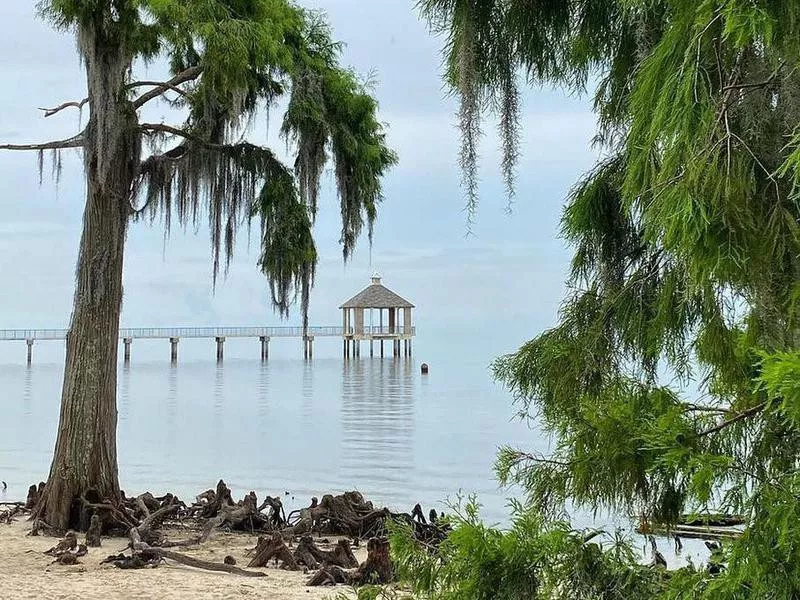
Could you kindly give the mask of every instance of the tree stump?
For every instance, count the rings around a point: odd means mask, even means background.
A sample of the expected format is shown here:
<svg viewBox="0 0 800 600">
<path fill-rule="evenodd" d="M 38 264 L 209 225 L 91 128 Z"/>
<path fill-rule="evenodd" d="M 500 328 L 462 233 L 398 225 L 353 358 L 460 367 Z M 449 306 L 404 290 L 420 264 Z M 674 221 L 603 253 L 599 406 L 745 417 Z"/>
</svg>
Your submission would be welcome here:
<svg viewBox="0 0 800 600">
<path fill-rule="evenodd" d="M 235 506 L 230 490 L 221 478 L 216 486 L 216 490 L 214 496 L 204 508 L 202 514 L 203 518 L 212 518 L 216 516 L 223 507 Z"/>
<path fill-rule="evenodd" d="M 300 570 L 291 552 L 285 544 L 281 535 L 279 532 L 275 532 L 270 538 L 264 537 L 260 537 L 254 555 L 247 567 L 266 567 L 270 560 L 274 559 L 282 562 L 281 568 L 287 570 Z"/>
<path fill-rule="evenodd" d="M 294 553 L 295 560 L 299 565 L 301 564 L 312 570 L 316 570 L 319 565 L 317 560 L 312 550 L 314 546 L 313 539 L 309 536 L 302 536 Z"/>
<path fill-rule="evenodd" d="M 387 537 L 369 539 L 367 560 L 357 569 L 347 571 L 335 565 L 325 565 L 307 582 L 307 586 L 334 585 L 341 583 L 355 586 L 366 585 L 379 585 L 391 583 L 393 579 L 393 571 L 389 554 L 390 546 Z"/>
<path fill-rule="evenodd" d="M 36 485 L 31 485 L 28 491 L 25 506 L 26 510 L 33 510 L 38 503 L 39 499 L 39 494 Z"/>
<path fill-rule="evenodd" d="M 382 537 L 370 539 L 367 545 L 368 553 L 367 559 L 355 572 L 351 574 L 350 583 L 354 585 L 375 584 L 389 584 L 393 579 L 393 570 L 390 558 L 390 546 L 388 538 Z"/>
<path fill-rule="evenodd" d="M 423 524 L 427 524 L 421 505 L 418 502 L 414 507 L 412 511 L 412 518 L 419 522 Z"/>
<path fill-rule="evenodd" d="M 96 513 L 91 516 L 90 525 L 86 534 L 86 545 L 89 547 L 100 547 L 101 543 L 102 523 L 99 515 Z"/>
<path fill-rule="evenodd" d="M 343 539 L 339 540 L 335 548 L 331 551 L 322 550 L 317 547 L 310 536 L 305 536 L 300 540 L 303 547 L 308 550 L 313 557 L 317 561 L 326 565 L 335 565 L 344 568 L 354 568 L 360 566 L 352 551 L 349 540 Z"/>
</svg>

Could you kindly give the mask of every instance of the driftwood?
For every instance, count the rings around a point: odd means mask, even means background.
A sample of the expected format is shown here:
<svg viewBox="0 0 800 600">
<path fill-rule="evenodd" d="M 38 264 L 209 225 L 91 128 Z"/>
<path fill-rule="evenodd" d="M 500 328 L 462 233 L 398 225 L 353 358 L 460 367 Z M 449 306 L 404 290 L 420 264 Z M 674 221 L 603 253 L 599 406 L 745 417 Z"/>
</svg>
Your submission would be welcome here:
<svg viewBox="0 0 800 600">
<path fill-rule="evenodd" d="M 368 556 L 366 561 L 356 569 L 346 570 L 336 565 L 326 565 L 307 581 L 307 585 L 312 586 L 345 584 L 354 586 L 367 585 L 377 585 L 390 583 L 393 579 L 393 570 L 389 556 L 390 547 L 388 539 L 381 536 L 381 538 L 373 538 L 368 541 Z"/>
<path fill-rule="evenodd" d="M 55 546 L 54 546 L 43 553 L 51 556 L 58 557 L 67 552 L 70 552 L 78 547 L 77 534 L 73 531 L 68 531 L 62 540 Z"/>
<path fill-rule="evenodd" d="M 745 517 L 741 515 L 737 515 L 711 513 L 709 514 L 691 515 L 687 514 L 683 515 L 678 521 L 678 525 L 691 526 L 724 527 L 739 526 L 744 525 L 746 521 Z"/>
<path fill-rule="evenodd" d="M 8 508 L 0 512 L 0 523 L 11 524 L 16 516 L 27 513 L 24 503 L 4 503 Z"/>
<path fill-rule="evenodd" d="M 110 555 L 99 564 L 111 564 L 122 569 L 131 569 L 154 568 L 161 564 L 162 558 L 155 555 L 149 555 L 145 552 L 141 552 L 128 556 L 124 554 Z"/>
<path fill-rule="evenodd" d="M 293 555 L 286 545 L 280 532 L 276 532 L 270 537 L 259 537 L 257 545 L 253 557 L 247 567 L 263 567 L 267 566 L 270 560 L 281 561 L 281 569 L 290 570 L 299 570 L 299 567 Z"/>
<path fill-rule="evenodd" d="M 158 548 L 150 548 L 149 550 L 152 555 L 158 558 L 167 559 L 192 567 L 206 570 L 224 572 L 237 575 L 249 577 L 264 577 L 268 574 L 258 571 L 249 571 L 230 564 L 212 562 L 191 557 L 175 552 Z"/>
<path fill-rule="evenodd" d="M 80 564 L 77 559 L 88 554 L 87 545 L 79 544 L 76 549 L 58 554 L 56 560 L 51 563 L 52 564 L 71 565 Z"/>
<path fill-rule="evenodd" d="M 264 572 L 248 571 L 235 566 L 223 563 L 216 563 L 199 559 L 161 548 L 152 547 L 142 540 L 141 536 L 142 532 L 149 532 L 157 521 L 167 515 L 166 510 L 175 509 L 175 505 L 160 509 L 147 518 L 143 524 L 137 528 L 132 528 L 130 532 L 131 546 L 135 555 L 139 554 L 142 561 L 151 563 L 157 559 L 168 559 L 192 567 L 207 570 L 225 572 L 238 575 L 252 577 L 258 577 L 267 576 Z"/>
</svg>

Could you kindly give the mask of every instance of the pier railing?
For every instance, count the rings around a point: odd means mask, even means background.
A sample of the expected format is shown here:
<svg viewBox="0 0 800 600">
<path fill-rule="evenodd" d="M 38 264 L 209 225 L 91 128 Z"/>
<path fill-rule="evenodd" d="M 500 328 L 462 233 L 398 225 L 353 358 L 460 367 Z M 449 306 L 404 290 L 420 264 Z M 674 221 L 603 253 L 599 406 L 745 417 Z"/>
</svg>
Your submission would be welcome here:
<svg viewBox="0 0 800 600">
<path fill-rule="evenodd" d="M 121 328 L 119 338 L 142 339 L 199 338 L 274 337 L 303 337 L 303 327 L 172 327 L 168 328 Z M 23 340 L 66 340 L 67 329 L 0 329 L 0 341 Z M 309 336 L 320 337 L 334 337 L 343 335 L 343 327 L 330 326 L 332 327 L 309 327 L 307 331 Z"/>
<path fill-rule="evenodd" d="M 180 327 L 158 328 L 120 328 L 119 337 L 124 342 L 124 351 L 123 356 L 126 363 L 130 361 L 132 341 L 136 339 L 168 339 L 170 343 L 170 356 L 172 362 L 177 362 L 178 344 L 181 339 L 200 338 L 215 339 L 217 348 L 217 361 L 223 361 L 225 339 L 231 338 L 253 338 L 260 339 L 262 360 L 267 360 L 269 353 L 269 343 L 272 338 L 302 338 L 305 358 L 313 358 L 313 342 L 315 337 L 343 337 L 343 352 L 345 357 L 360 356 L 360 342 L 367 338 L 370 342 L 370 352 L 373 353 L 372 340 L 380 341 L 380 351 L 383 356 L 383 342 L 388 339 L 393 342 L 392 352 L 396 358 L 400 356 L 401 341 L 405 343 L 404 350 L 405 356 L 411 356 L 411 339 L 416 333 L 416 327 L 407 328 L 403 326 L 365 326 L 357 332 L 351 329 L 345 334 L 344 327 L 335 326 L 309 327 L 305 330 L 301 327 Z M 65 340 L 68 332 L 66 329 L 0 329 L 0 341 L 27 341 L 27 362 L 31 365 L 34 342 L 38 341 L 55 340 Z"/>
</svg>

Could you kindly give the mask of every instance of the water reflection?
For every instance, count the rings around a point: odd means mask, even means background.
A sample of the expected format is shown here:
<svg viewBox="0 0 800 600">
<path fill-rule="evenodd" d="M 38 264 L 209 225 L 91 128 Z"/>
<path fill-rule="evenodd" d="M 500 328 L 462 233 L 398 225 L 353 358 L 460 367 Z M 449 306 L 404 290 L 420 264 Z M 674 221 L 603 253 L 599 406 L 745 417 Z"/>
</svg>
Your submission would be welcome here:
<svg viewBox="0 0 800 600">
<path fill-rule="evenodd" d="M 214 383 L 213 400 L 214 432 L 216 435 L 216 439 L 221 439 L 224 432 L 223 422 L 225 393 L 224 386 L 224 371 L 222 362 L 217 362 Z"/>
<path fill-rule="evenodd" d="M 166 404 L 166 416 L 165 421 L 166 429 L 165 436 L 167 441 L 166 448 L 166 456 L 170 459 L 174 457 L 176 434 L 176 420 L 178 400 L 178 367 L 176 363 L 171 363 L 168 368 L 169 369 L 168 378 L 168 390 Z"/>
<path fill-rule="evenodd" d="M 32 397 L 33 399 L 32 369 L 31 365 L 27 365 L 25 370 L 23 394 L 23 416 L 26 422 L 28 421 L 32 414 Z"/>
<path fill-rule="evenodd" d="M 311 419 L 313 412 L 313 397 L 314 395 L 313 378 L 314 369 L 312 361 L 305 361 L 303 370 L 302 393 L 302 417 L 305 422 L 307 422 Z"/>
<path fill-rule="evenodd" d="M 414 411 L 413 380 L 409 366 L 404 360 L 381 360 L 377 358 L 348 361 L 343 364 L 341 421 L 342 425 L 342 475 L 347 480 L 362 482 L 368 481 L 378 489 L 364 491 L 384 496 L 408 488 L 414 463 L 413 439 L 414 435 Z"/>
<path fill-rule="evenodd" d="M 266 420 L 268 416 L 269 410 L 269 362 L 261 362 L 259 372 L 257 388 L 257 394 L 258 400 L 257 413 L 262 426 L 266 424 Z"/>
</svg>

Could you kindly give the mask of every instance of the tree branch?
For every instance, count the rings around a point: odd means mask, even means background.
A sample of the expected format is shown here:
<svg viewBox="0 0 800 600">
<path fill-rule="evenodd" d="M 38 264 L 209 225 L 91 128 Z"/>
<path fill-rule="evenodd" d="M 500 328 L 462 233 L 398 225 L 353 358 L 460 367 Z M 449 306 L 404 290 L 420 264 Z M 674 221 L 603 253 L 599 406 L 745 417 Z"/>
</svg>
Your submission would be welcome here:
<svg viewBox="0 0 800 600">
<path fill-rule="evenodd" d="M 761 82 L 736 84 L 731 84 L 723 87 L 722 91 L 726 91 L 750 89 L 769 86 L 776 78 L 785 64 L 782 60 L 781 62 L 772 74 L 765 80 Z"/>
<path fill-rule="evenodd" d="M 226 148 L 227 146 L 223 144 L 218 144 L 212 143 L 190 133 L 175 127 L 166 124 L 146 123 L 140 123 L 139 128 L 143 133 L 152 132 L 158 132 L 181 137 L 185 139 L 199 144 L 212 149 L 217 149 Z"/>
<path fill-rule="evenodd" d="M 716 433 L 740 421 L 750 417 L 760 412 L 766 408 L 766 403 L 762 403 L 744 411 L 729 419 L 722 422 L 716 426 L 698 433 L 696 437 L 702 437 Z"/>
<path fill-rule="evenodd" d="M 85 98 L 80 101 L 74 101 L 66 102 L 54 108 L 39 108 L 39 110 L 44 112 L 44 117 L 46 118 L 54 115 L 63 110 L 67 108 L 74 107 L 80 109 L 89 102 L 89 98 Z"/>
<path fill-rule="evenodd" d="M 154 89 L 146 93 L 134 100 L 133 105 L 136 109 L 140 108 L 148 102 L 158 97 L 168 90 L 175 90 L 176 87 L 183 83 L 197 79 L 203 71 L 203 67 L 195 66 L 187 69 L 178 74 L 167 82 L 146 83 L 149 85 L 157 85 Z"/>
<path fill-rule="evenodd" d="M 138 128 L 144 132 L 159 132 L 177 136 L 194 141 L 200 141 L 199 139 L 191 134 L 180 129 L 163 123 L 141 123 Z"/>
<path fill-rule="evenodd" d="M 162 94 L 167 91 L 173 91 L 184 97 L 188 97 L 189 95 L 186 91 L 176 85 L 174 85 L 169 82 L 150 81 L 144 80 L 146 81 L 137 81 L 132 83 L 127 86 L 128 89 L 133 89 L 137 87 L 155 86 L 153 87 L 164 88 L 159 92 Z"/>
<path fill-rule="evenodd" d="M 83 133 L 66 139 L 47 142 L 39 144 L 4 144 L 0 145 L 0 150 L 31 151 L 74 148 L 82 147 L 84 142 Z"/>
<path fill-rule="evenodd" d="M 728 414 L 732 411 L 730 409 L 692 404 L 685 404 L 683 411 L 684 413 L 695 412 L 706 412 L 722 414 Z"/>
</svg>

